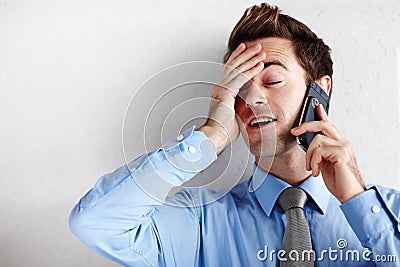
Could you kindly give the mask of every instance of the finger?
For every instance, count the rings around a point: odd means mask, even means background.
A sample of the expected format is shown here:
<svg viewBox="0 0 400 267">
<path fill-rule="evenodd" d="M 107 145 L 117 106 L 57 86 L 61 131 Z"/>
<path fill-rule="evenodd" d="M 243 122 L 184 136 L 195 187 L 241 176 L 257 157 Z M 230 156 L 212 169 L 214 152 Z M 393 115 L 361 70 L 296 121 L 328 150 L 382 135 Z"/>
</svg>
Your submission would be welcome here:
<svg viewBox="0 0 400 267">
<path fill-rule="evenodd" d="M 244 82 L 240 84 L 237 85 L 241 87 L 245 84 L 244 83 L 253 78 L 257 73 L 258 75 L 259 71 L 255 72 L 252 70 L 255 66 L 257 70 L 264 70 L 263 69 L 263 63 L 262 61 L 266 58 L 266 54 L 265 52 L 261 52 L 249 60 L 244 63 L 236 69 L 230 73 L 226 75 L 225 76 L 221 82 L 225 84 L 228 84 L 233 80 L 237 78 L 237 76 L 243 76 L 240 78 L 243 78 Z M 262 68 L 260 69 L 257 65 L 259 64 L 262 63 L 260 67 L 262 66 Z"/>
<path fill-rule="evenodd" d="M 254 56 L 249 60 L 245 62 L 241 65 L 236 68 L 239 73 L 239 74 L 246 71 L 250 69 L 260 62 L 266 59 L 266 53 L 264 52 L 260 52 Z"/>
<path fill-rule="evenodd" d="M 317 107 L 317 113 L 318 117 L 322 120 L 329 120 L 328 116 L 322 104 L 319 104 Z"/>
<path fill-rule="evenodd" d="M 319 147 L 320 148 L 315 149 L 313 154 L 312 159 L 310 163 L 310 170 L 312 171 L 312 175 L 315 177 L 317 177 L 319 175 L 320 171 L 319 165 L 322 161 L 323 159 L 322 155 L 323 151 L 323 149 Z"/>
<path fill-rule="evenodd" d="M 239 54 L 236 58 L 230 59 L 232 58 L 229 58 L 225 65 L 226 65 L 227 69 L 225 69 L 226 73 L 229 73 L 236 69 L 239 66 L 253 57 L 261 51 L 261 44 L 258 43 L 253 46 L 248 48 L 243 52 Z"/>
<path fill-rule="evenodd" d="M 253 77 L 262 71 L 264 67 L 264 63 L 262 61 L 255 65 L 255 66 L 243 73 L 239 75 L 231 77 L 230 81 L 225 83 L 224 87 L 235 93 L 237 96 L 237 94 L 242 86 Z"/>
<path fill-rule="evenodd" d="M 312 169 L 311 164 L 311 160 L 316 149 L 320 147 L 336 147 L 340 146 L 340 142 L 326 136 L 322 135 L 318 134 L 320 135 L 316 135 L 312 142 L 310 144 L 307 150 L 306 155 L 306 167 L 307 171 Z"/>
<path fill-rule="evenodd" d="M 324 163 L 324 161 L 335 162 L 336 162 L 339 156 L 338 155 L 339 151 L 336 147 L 333 146 L 329 147 L 319 147 L 315 149 L 313 155 L 311 159 L 310 166 L 311 166 L 312 174 L 314 177 L 318 176 L 321 170 L 320 165 Z"/>
<path fill-rule="evenodd" d="M 291 133 L 295 136 L 298 136 L 304 133 L 308 132 L 321 133 L 326 136 L 330 137 L 336 140 L 340 140 L 343 139 L 343 138 L 339 132 L 333 124 L 328 120 L 323 120 L 319 121 L 312 121 L 303 123 L 295 128 L 291 129 Z"/>
<path fill-rule="evenodd" d="M 246 46 L 245 43 L 241 43 L 232 53 L 228 59 L 227 63 L 228 62 L 231 61 L 239 56 L 242 52 L 246 50 Z"/>
</svg>

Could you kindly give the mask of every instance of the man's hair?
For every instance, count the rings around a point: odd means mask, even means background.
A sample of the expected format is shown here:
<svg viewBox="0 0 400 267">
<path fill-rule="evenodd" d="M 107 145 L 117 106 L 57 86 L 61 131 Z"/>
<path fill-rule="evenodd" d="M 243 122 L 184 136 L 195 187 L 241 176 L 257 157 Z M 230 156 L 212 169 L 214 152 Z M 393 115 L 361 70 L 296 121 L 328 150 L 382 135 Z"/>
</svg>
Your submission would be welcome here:
<svg viewBox="0 0 400 267">
<path fill-rule="evenodd" d="M 307 73 L 306 81 L 309 82 L 328 74 L 332 79 L 333 69 L 332 67 L 333 63 L 330 54 L 331 50 L 321 39 L 304 24 L 297 20 L 287 15 L 281 13 L 277 6 L 271 6 L 265 2 L 260 5 L 256 5 L 246 9 L 242 17 L 234 28 L 230 36 L 228 44 L 228 50 L 224 57 L 224 62 L 226 63 L 231 54 L 241 43 L 267 37 L 280 37 L 292 41 L 294 50 L 300 64 Z"/>
</svg>

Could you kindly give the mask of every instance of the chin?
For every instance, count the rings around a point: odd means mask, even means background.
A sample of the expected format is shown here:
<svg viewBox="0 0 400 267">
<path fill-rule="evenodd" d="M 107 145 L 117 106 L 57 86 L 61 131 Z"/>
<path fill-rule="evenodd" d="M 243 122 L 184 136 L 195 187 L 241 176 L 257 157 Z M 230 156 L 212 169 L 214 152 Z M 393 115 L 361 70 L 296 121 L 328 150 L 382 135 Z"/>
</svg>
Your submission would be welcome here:
<svg viewBox="0 0 400 267">
<path fill-rule="evenodd" d="M 268 158 L 277 156 L 282 155 L 286 153 L 291 153 L 293 150 L 293 148 L 299 147 L 297 143 L 296 139 L 290 132 L 290 128 L 284 131 L 282 129 L 278 130 L 279 129 L 274 128 L 273 132 L 269 131 L 267 132 L 265 131 L 259 134 L 254 134 L 248 133 L 242 126 L 241 128 L 242 136 L 251 154 L 257 157 L 261 157 Z"/>
<path fill-rule="evenodd" d="M 272 143 L 261 146 L 261 143 L 251 144 L 248 146 L 251 153 L 252 154 L 257 157 L 272 157 L 276 155 L 276 147 L 274 142 L 272 142 Z"/>
<path fill-rule="evenodd" d="M 247 145 L 250 151 L 253 155 L 257 157 L 266 158 L 278 156 L 282 155 L 286 153 L 291 153 L 289 152 L 294 150 L 292 149 L 300 148 L 297 143 L 295 139 L 290 138 L 290 140 L 282 140 L 275 142 L 270 142 L 263 145 L 262 146 L 260 142 L 255 143 L 251 143 Z"/>
</svg>

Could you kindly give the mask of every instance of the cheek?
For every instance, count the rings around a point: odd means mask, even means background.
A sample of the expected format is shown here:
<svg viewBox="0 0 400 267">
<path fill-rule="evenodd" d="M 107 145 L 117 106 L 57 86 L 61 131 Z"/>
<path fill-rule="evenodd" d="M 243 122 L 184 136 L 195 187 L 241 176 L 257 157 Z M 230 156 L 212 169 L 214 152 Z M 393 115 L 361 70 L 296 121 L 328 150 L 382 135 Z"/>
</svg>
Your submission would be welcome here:
<svg viewBox="0 0 400 267">
<path fill-rule="evenodd" d="M 244 112 L 246 108 L 245 106 L 245 102 L 239 97 L 236 97 L 235 104 L 235 112 L 240 118 L 240 119 L 244 120 L 243 119 Z"/>
<path fill-rule="evenodd" d="M 275 104 L 280 107 L 283 113 L 285 113 L 285 117 L 291 117 L 295 116 L 300 112 L 304 96 L 304 93 L 299 90 L 289 90 L 284 94 L 282 90 L 282 94 L 281 94 L 275 98 L 280 102 Z"/>
<path fill-rule="evenodd" d="M 298 118 L 296 117 L 301 115 L 300 114 L 302 107 L 303 102 L 304 94 L 296 94 L 295 97 L 292 98 L 290 103 L 287 104 L 289 104 L 291 108 L 290 109 L 292 114 L 294 118 Z"/>
</svg>

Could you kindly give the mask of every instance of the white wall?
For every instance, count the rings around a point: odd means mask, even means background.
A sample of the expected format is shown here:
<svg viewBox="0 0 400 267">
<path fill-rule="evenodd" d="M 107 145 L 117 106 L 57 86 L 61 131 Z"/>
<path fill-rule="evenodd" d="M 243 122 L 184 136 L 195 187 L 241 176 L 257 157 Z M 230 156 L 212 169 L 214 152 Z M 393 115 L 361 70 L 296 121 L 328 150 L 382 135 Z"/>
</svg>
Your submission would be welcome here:
<svg viewBox="0 0 400 267">
<path fill-rule="evenodd" d="M 221 61 L 230 31 L 246 7 L 258 1 L 209 0 L 153 1 L 102 0 L 94 1 L 0 0 L 0 187 L 2 192 L 0 196 L 0 265 L 9 267 L 36 266 L 115 266 L 111 262 L 99 256 L 83 245 L 69 232 L 67 220 L 71 208 L 86 191 L 93 186 L 100 175 L 111 171 L 124 163 L 121 141 L 122 125 L 125 111 L 133 94 L 144 81 L 156 72 L 174 64 L 196 60 Z M 334 93 L 330 117 L 340 130 L 353 144 L 363 177 L 368 180 L 400 189 L 400 138 L 400 38 L 399 34 L 400 16 L 400 2 L 395 0 L 323 1 L 273 1 L 289 14 L 305 22 L 333 48 L 334 68 Z M 144 151 L 129 151 L 135 155 Z M 138 123 L 138 130 L 144 127 Z"/>
</svg>

